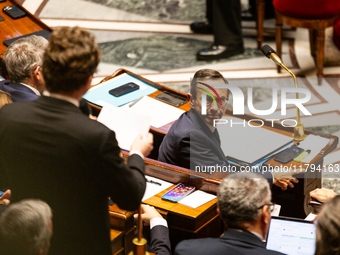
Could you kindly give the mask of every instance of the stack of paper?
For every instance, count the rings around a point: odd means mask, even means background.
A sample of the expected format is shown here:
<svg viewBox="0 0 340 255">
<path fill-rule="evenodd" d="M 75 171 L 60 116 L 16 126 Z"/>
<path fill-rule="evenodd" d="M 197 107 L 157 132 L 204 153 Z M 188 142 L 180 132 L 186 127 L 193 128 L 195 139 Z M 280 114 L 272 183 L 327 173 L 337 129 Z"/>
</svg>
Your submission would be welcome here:
<svg viewBox="0 0 340 255">
<path fill-rule="evenodd" d="M 145 177 L 147 180 L 146 186 L 146 190 L 144 195 L 142 199 L 142 201 L 144 201 L 153 196 L 159 193 L 173 185 L 173 183 L 167 182 L 157 178 L 149 176 L 146 175 Z"/>
<path fill-rule="evenodd" d="M 193 208 L 196 208 L 216 198 L 216 196 L 199 190 L 196 191 L 184 198 L 179 201 L 179 203 Z"/>
<path fill-rule="evenodd" d="M 151 125 L 156 128 L 162 127 L 163 126 L 178 119 L 180 115 L 184 113 L 184 111 L 168 104 L 162 102 L 158 100 L 145 96 L 130 108 L 131 109 L 136 113 L 152 116 L 152 120 Z"/>
<path fill-rule="evenodd" d="M 102 109 L 98 117 L 98 121 L 102 123 L 115 132 L 118 143 L 120 148 L 126 150 L 130 150 L 131 145 L 136 138 L 140 134 L 146 136 L 150 128 L 151 117 L 147 115 L 139 114 L 133 112 L 127 109 L 123 109 L 115 106 L 105 105 Z"/>
</svg>

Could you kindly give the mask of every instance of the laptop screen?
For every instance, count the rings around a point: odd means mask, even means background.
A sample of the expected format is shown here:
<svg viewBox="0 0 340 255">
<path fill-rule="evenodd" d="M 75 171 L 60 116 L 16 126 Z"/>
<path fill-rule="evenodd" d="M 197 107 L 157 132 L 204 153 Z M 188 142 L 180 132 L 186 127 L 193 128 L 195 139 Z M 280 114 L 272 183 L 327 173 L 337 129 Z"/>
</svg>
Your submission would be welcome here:
<svg viewBox="0 0 340 255">
<path fill-rule="evenodd" d="M 272 250 L 280 252 L 285 254 L 292 255 L 314 255 L 315 249 L 315 236 L 316 228 L 314 224 L 308 221 L 298 219 L 279 217 L 272 217 L 267 238 L 266 247 L 268 250 Z"/>
</svg>

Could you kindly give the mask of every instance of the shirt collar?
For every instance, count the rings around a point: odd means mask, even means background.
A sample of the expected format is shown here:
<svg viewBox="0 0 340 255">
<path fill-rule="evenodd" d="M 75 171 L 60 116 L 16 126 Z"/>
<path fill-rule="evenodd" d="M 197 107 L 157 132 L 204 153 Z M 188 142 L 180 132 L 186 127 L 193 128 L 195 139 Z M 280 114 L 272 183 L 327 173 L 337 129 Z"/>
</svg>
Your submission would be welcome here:
<svg viewBox="0 0 340 255">
<path fill-rule="evenodd" d="M 46 96 L 52 97 L 55 98 L 62 100 L 67 101 L 71 103 L 77 107 L 79 108 L 79 101 L 74 98 L 67 96 L 55 93 L 51 93 L 47 91 L 45 91 L 42 93 Z"/>
<path fill-rule="evenodd" d="M 21 84 L 27 87 L 33 91 L 36 95 L 41 96 L 40 92 L 35 88 L 31 86 L 21 82 L 20 84 Z"/>
</svg>

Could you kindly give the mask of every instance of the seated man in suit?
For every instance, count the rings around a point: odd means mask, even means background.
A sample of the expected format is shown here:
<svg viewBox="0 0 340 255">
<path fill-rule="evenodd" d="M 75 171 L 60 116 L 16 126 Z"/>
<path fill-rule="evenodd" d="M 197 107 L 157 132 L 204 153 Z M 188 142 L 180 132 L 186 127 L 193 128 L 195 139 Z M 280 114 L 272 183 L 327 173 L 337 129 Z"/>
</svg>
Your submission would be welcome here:
<svg viewBox="0 0 340 255">
<path fill-rule="evenodd" d="M 202 94 L 207 94 L 206 89 L 213 90 L 216 85 L 228 83 L 218 71 L 209 69 L 203 69 L 196 72 L 190 86 L 190 92 L 188 95 L 190 102 L 190 111 L 184 113 L 180 117 L 171 127 L 169 131 L 163 140 L 159 149 L 159 153 L 158 160 L 171 164 L 194 170 L 196 170 L 196 166 L 215 166 L 228 167 L 228 162 L 220 145 L 221 143 L 217 129 L 214 126 L 214 120 L 222 118 L 225 113 L 227 108 L 227 104 L 230 94 L 229 90 L 225 88 L 215 88 L 215 89 L 221 100 L 220 103 L 214 103 L 211 97 L 207 95 L 206 110 L 206 114 L 202 114 Z M 293 182 L 297 183 L 299 181 L 294 178 L 274 178 L 270 172 L 266 172 L 262 174 L 271 184 L 273 183 L 283 189 L 287 189 L 287 186 L 294 187 Z M 215 177 L 223 178 L 226 174 L 214 172 Z M 220 102 L 216 96 L 215 101 Z"/>
<path fill-rule="evenodd" d="M 138 208 L 145 190 L 146 184 L 144 173 L 145 164 L 143 158 L 148 156 L 153 147 L 152 134 L 146 137 L 138 136 L 131 146 L 127 165 L 120 155 L 121 151 L 115 137 L 115 133 L 102 124 L 85 116 L 79 108 L 79 102 L 90 87 L 93 76 L 100 60 L 99 48 L 92 34 L 80 28 L 61 27 L 53 31 L 43 59 L 43 75 L 46 82 L 46 88 L 49 92 L 48 96 L 43 95 L 36 100 L 28 102 L 21 102 L 5 105 L 0 111 L 0 186 L 9 187 L 12 192 L 11 203 L 28 198 L 34 198 L 42 200 L 49 204 L 53 212 L 53 228 L 54 234 L 51 240 L 50 255 L 58 254 L 111 255 L 110 230 L 108 207 L 108 196 L 122 209 L 133 210 Z"/>
<path fill-rule="evenodd" d="M 216 165 L 227 166 L 228 162 L 220 146 L 220 139 L 217 129 L 213 126 L 214 119 L 221 119 L 225 112 L 230 93 L 228 89 L 222 88 L 215 89 L 222 100 L 222 105 L 216 105 L 208 100 L 206 114 L 202 116 L 201 109 L 202 107 L 201 96 L 206 88 L 205 84 L 213 85 L 228 83 L 219 72 L 211 69 L 203 69 L 196 72 L 191 82 L 189 97 L 191 110 L 184 113 L 180 117 L 172 126 L 166 136 L 165 136 L 159 149 L 159 153 L 158 160 L 175 165 L 190 169 L 195 170 L 195 166 Z"/>
<path fill-rule="evenodd" d="M 12 43 L 7 49 L 5 53 L 5 60 L 6 68 L 10 81 L 6 80 L 0 81 L 0 90 L 7 92 L 11 95 L 13 102 L 30 101 L 37 99 L 42 93 L 45 87 L 42 72 L 42 59 L 44 51 L 48 44 L 48 42 L 44 37 L 32 35 L 32 36 L 19 39 Z"/>
<path fill-rule="evenodd" d="M 45 202 L 38 200 L 23 200 L 10 205 L 0 217 L 0 255 L 47 255 L 49 250 L 51 235 L 52 237 L 52 212 L 50 207 Z"/>
<path fill-rule="evenodd" d="M 218 199 L 217 205 L 219 213 L 226 226 L 226 230 L 221 238 L 210 238 L 187 240 L 180 242 L 175 249 L 175 255 L 204 255 L 209 254 L 220 255 L 233 254 L 231 255 L 268 254 L 283 254 L 275 251 L 266 250 L 263 240 L 267 234 L 271 217 L 271 211 L 273 208 L 271 201 L 271 192 L 269 188 L 268 182 L 264 179 L 253 173 L 236 173 L 224 179 L 219 186 L 217 195 Z"/>
</svg>

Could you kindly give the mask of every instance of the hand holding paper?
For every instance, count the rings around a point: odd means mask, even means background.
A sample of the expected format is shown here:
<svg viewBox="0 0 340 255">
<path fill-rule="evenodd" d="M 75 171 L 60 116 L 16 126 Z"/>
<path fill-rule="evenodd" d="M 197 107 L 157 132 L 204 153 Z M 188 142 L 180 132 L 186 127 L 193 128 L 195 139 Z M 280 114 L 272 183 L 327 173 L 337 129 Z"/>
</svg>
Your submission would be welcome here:
<svg viewBox="0 0 340 255">
<path fill-rule="evenodd" d="M 144 138 L 141 134 L 137 136 L 137 137 L 134 141 L 131 146 L 130 151 L 135 150 L 139 151 L 146 157 L 150 154 L 153 148 L 153 136 L 151 133 L 147 133 L 146 137 Z"/>
<path fill-rule="evenodd" d="M 121 149 L 130 150 L 133 144 L 140 149 L 135 149 L 144 154 L 149 154 L 152 149 L 152 135 L 148 134 L 152 117 L 145 115 L 135 113 L 128 109 L 124 109 L 109 105 L 105 105 L 102 109 L 98 117 L 98 121 L 102 123 L 115 132 L 116 138 Z M 138 140 L 137 144 L 134 143 Z M 145 148 L 142 146 L 146 146 Z"/>
</svg>

